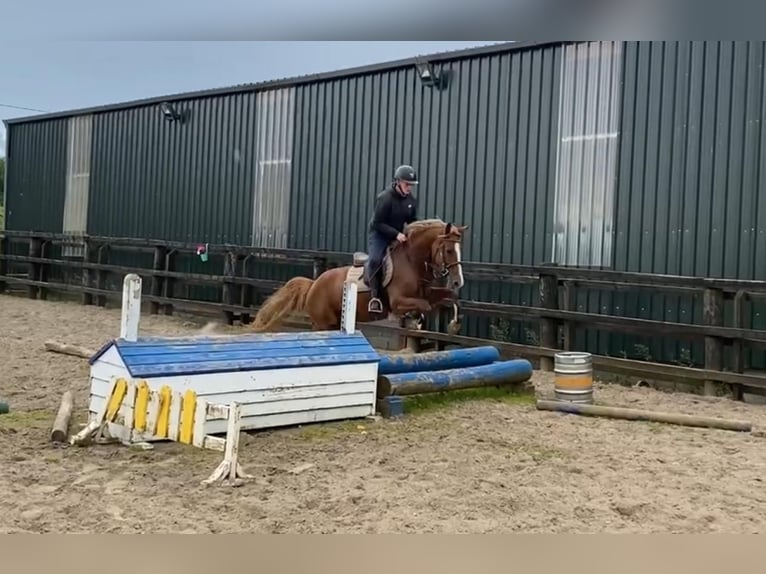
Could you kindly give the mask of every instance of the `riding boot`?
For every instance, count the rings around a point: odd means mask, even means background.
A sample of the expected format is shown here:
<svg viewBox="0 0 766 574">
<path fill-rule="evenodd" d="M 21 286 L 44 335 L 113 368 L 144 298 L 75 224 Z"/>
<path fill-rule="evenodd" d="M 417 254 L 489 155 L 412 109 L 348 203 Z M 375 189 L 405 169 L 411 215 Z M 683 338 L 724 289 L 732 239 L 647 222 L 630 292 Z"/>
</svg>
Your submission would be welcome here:
<svg viewBox="0 0 766 574">
<path fill-rule="evenodd" d="M 383 313 L 383 306 L 380 297 L 381 288 L 380 273 L 376 273 L 370 277 L 369 285 L 370 287 L 371 298 L 368 304 L 368 312 L 373 313 Z"/>
</svg>

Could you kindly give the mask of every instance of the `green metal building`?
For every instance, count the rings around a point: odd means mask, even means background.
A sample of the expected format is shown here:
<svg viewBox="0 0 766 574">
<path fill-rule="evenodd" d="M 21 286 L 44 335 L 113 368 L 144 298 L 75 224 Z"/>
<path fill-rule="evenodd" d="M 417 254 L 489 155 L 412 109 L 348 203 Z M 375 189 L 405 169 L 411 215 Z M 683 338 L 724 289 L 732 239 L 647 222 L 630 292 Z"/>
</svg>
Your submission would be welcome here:
<svg viewBox="0 0 766 574">
<path fill-rule="evenodd" d="M 7 121 L 6 227 L 10 230 L 35 230 L 348 251 L 365 248 L 366 226 L 376 193 L 388 183 L 396 165 L 411 162 L 419 171 L 422 214 L 472 225 L 464 257 L 477 261 L 529 264 L 548 262 L 632 271 L 766 280 L 766 195 L 760 193 L 766 173 L 766 130 L 762 120 L 766 103 L 766 42 L 649 42 L 506 43 L 312 76 L 151 99 Z M 700 312 L 692 302 L 676 297 L 626 297 L 584 293 L 580 308 L 685 322 Z M 473 284 L 466 296 L 531 303 L 536 295 L 521 288 L 504 293 Z M 596 352 L 630 353 L 635 344 L 590 334 L 588 346 Z M 675 342 L 653 349 L 655 359 L 679 356 Z M 762 314 L 754 313 L 755 329 Z"/>
</svg>

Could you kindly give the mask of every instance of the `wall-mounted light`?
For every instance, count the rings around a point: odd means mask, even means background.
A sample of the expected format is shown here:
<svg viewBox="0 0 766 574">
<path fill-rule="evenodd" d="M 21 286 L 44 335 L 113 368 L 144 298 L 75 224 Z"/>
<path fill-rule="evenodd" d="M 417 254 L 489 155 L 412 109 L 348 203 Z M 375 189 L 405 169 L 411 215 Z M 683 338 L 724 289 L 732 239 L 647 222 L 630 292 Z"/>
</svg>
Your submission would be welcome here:
<svg viewBox="0 0 766 574">
<path fill-rule="evenodd" d="M 446 87 L 447 82 L 447 78 L 446 74 L 442 74 L 435 70 L 433 66 L 430 62 L 420 61 L 416 63 L 418 75 L 423 85 L 430 87 L 435 87 L 438 89 L 442 89 Z"/>
<path fill-rule="evenodd" d="M 175 108 L 170 102 L 163 102 L 160 106 L 161 111 L 167 121 L 176 121 L 182 118 L 182 116 Z"/>
</svg>

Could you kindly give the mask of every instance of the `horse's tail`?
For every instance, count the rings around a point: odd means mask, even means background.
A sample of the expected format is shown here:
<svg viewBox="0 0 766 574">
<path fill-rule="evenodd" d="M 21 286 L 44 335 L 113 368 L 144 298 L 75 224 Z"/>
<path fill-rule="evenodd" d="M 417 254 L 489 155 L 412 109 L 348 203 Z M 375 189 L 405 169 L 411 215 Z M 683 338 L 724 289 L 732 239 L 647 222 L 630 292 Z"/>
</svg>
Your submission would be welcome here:
<svg viewBox="0 0 766 574">
<path fill-rule="evenodd" d="M 304 310 L 307 294 L 315 280 L 305 277 L 295 277 L 287 282 L 269 297 L 260 308 L 252 324 L 252 329 L 259 332 L 268 331 L 290 313 L 300 312 Z"/>
</svg>

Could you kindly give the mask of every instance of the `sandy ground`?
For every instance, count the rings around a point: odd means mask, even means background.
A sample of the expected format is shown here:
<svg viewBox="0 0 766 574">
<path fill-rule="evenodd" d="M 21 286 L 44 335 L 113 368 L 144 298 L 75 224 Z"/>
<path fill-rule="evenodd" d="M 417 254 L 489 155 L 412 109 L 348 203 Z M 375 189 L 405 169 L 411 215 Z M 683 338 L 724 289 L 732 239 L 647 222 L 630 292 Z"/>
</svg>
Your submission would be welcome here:
<svg viewBox="0 0 766 574">
<path fill-rule="evenodd" d="M 96 348 L 119 331 L 119 310 L 0 296 L 0 396 L 10 402 L 11 413 L 0 417 L 0 532 L 314 532 L 409 532 L 476 533 L 519 531 L 550 532 L 758 532 L 766 530 L 766 440 L 744 433 L 582 417 L 537 411 L 529 404 L 495 400 L 462 402 L 413 414 L 399 420 L 341 422 L 243 435 L 241 463 L 255 478 L 240 488 L 199 485 L 219 463 L 221 454 L 167 442 L 147 452 L 112 444 L 83 448 L 52 445 L 47 438 L 63 390 L 74 388 L 77 418 L 70 432 L 76 432 L 87 415 L 87 361 L 43 351 L 44 340 L 55 339 Z M 766 408 L 732 401 L 596 384 L 597 401 L 611 404 L 750 420 L 766 426 Z M 191 332 L 199 326 L 181 318 L 144 315 L 141 326 L 143 333 L 164 334 Z M 551 396 L 553 383 L 549 374 L 535 373 L 534 382 L 539 396 Z M 305 465 L 314 465 L 301 472 L 289 472 Z"/>
</svg>

